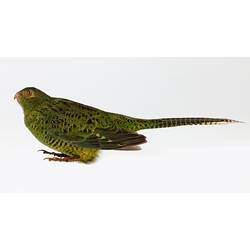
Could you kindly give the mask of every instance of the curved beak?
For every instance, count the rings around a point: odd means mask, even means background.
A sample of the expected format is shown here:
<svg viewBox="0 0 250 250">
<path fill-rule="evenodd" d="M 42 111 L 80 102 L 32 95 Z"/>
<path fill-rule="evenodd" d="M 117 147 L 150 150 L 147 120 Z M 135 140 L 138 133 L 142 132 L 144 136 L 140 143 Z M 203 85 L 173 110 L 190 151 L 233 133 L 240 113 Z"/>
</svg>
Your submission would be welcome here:
<svg viewBox="0 0 250 250">
<path fill-rule="evenodd" d="M 14 97 L 14 101 L 15 100 L 17 99 L 18 101 L 19 97 L 19 92 L 17 92 Z"/>
</svg>

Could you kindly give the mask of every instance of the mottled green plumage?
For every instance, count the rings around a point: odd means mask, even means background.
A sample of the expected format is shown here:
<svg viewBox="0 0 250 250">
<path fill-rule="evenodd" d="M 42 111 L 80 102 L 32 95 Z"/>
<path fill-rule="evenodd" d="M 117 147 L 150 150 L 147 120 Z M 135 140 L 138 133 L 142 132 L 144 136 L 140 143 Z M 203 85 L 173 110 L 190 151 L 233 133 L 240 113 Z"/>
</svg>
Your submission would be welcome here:
<svg viewBox="0 0 250 250">
<path fill-rule="evenodd" d="M 73 161 L 89 162 L 95 159 L 99 150 L 127 150 L 136 149 L 136 146 L 146 142 L 146 137 L 136 132 L 145 129 L 156 128 L 173 127 L 187 125 L 209 125 L 234 122 L 233 120 L 226 119 L 204 118 L 173 118 L 146 120 L 147 119 L 139 119 L 117 114 L 106 112 L 98 109 L 65 99 L 51 97 L 38 89 L 30 87 L 19 91 L 15 96 L 19 103 L 23 107 L 25 124 L 32 133 L 40 142 L 53 149 L 63 154 L 62 161 L 66 160 Z M 56 160 L 55 156 L 50 160 Z"/>
</svg>

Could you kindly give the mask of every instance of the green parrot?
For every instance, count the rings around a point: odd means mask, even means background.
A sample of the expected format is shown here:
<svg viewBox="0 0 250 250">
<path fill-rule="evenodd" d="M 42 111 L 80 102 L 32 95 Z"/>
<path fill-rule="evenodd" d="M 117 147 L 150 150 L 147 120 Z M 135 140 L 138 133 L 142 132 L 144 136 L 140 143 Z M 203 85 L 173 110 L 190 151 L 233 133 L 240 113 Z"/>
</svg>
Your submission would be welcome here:
<svg viewBox="0 0 250 250">
<path fill-rule="evenodd" d="M 28 87 L 16 93 L 15 98 L 21 106 L 24 112 L 24 117 L 25 125 L 40 142 L 59 153 L 42 150 L 40 151 L 51 156 L 46 158 L 50 161 L 90 163 L 96 159 L 100 150 L 136 150 L 140 149 L 139 145 L 147 142 L 144 135 L 137 133 L 140 130 L 147 129 L 173 127 L 189 125 L 210 125 L 237 122 L 229 119 L 205 118 L 175 118 L 153 119 L 140 119 L 118 114 L 107 112 L 69 100 L 50 96 L 38 89 L 33 87 Z"/>
</svg>

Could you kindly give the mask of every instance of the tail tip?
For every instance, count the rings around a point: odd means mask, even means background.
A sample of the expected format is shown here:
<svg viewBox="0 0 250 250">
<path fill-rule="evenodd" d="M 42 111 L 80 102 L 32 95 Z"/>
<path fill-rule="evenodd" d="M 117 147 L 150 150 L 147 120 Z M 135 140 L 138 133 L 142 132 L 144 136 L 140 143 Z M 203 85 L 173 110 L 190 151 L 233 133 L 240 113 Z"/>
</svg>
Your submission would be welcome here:
<svg viewBox="0 0 250 250">
<path fill-rule="evenodd" d="M 226 122 L 229 123 L 239 123 L 244 124 L 247 122 L 237 120 L 227 119 L 226 118 Z"/>
</svg>

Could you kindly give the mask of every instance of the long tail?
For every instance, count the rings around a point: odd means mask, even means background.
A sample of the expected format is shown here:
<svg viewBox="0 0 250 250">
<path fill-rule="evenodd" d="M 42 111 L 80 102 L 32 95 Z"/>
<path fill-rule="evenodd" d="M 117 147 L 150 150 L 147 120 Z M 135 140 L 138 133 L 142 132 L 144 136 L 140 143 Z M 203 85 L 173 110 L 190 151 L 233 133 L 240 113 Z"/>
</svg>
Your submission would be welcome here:
<svg viewBox="0 0 250 250">
<path fill-rule="evenodd" d="M 238 121 L 233 120 L 229 119 L 215 118 L 166 118 L 162 119 L 154 119 L 148 120 L 138 119 L 137 122 L 138 130 L 147 129 L 159 128 L 176 127 L 180 126 L 197 125 L 215 125 L 219 124 L 236 123 L 240 121 Z"/>
</svg>

